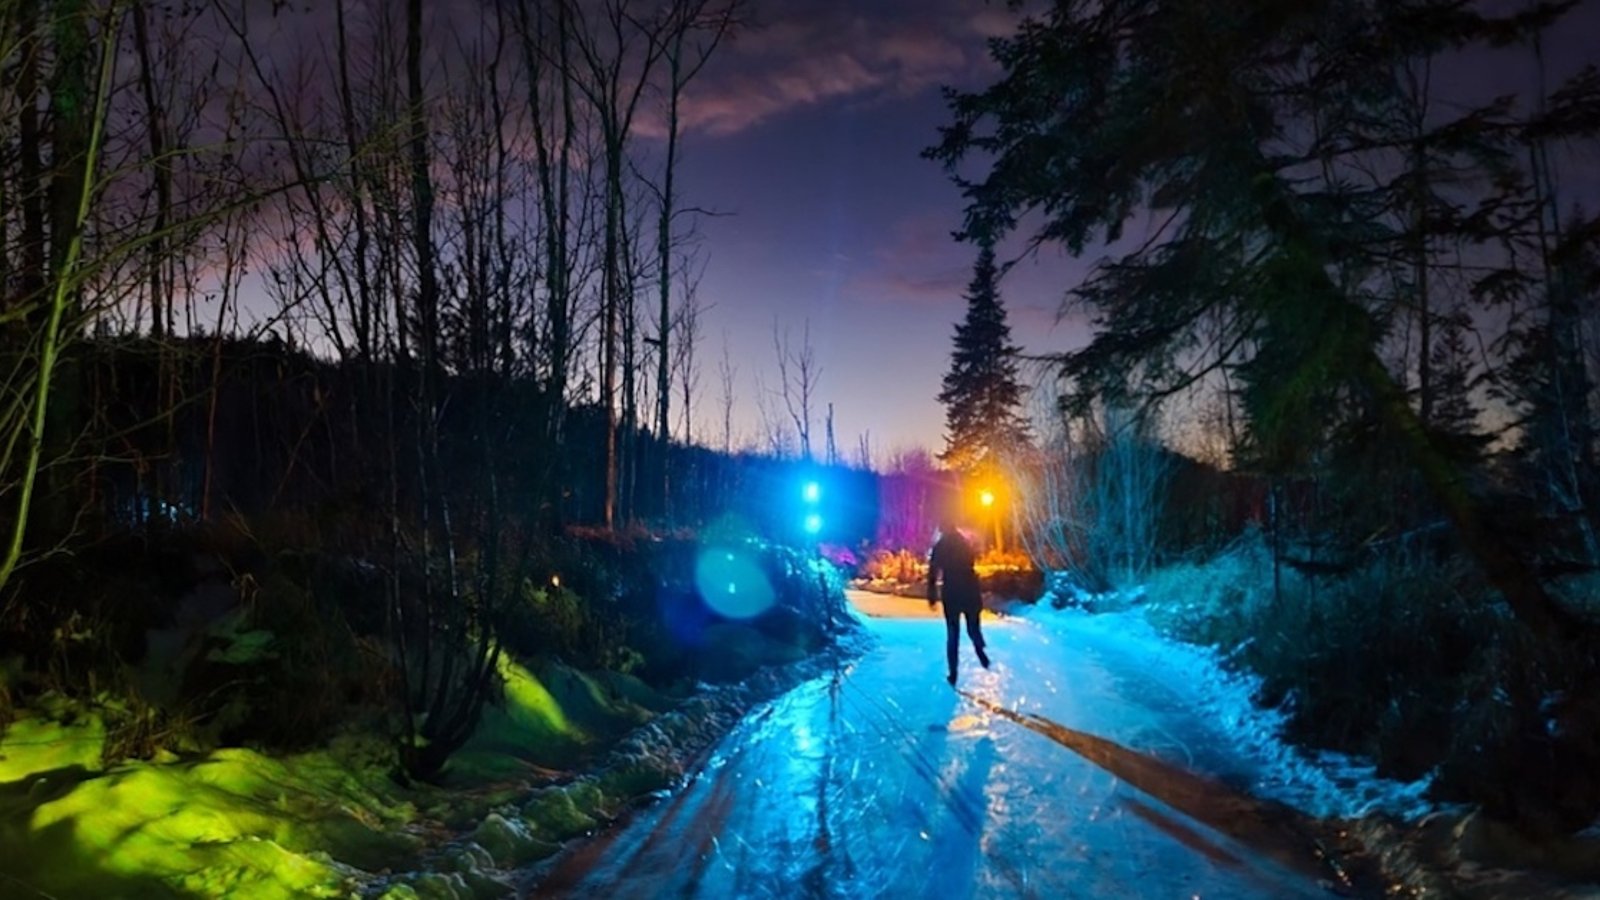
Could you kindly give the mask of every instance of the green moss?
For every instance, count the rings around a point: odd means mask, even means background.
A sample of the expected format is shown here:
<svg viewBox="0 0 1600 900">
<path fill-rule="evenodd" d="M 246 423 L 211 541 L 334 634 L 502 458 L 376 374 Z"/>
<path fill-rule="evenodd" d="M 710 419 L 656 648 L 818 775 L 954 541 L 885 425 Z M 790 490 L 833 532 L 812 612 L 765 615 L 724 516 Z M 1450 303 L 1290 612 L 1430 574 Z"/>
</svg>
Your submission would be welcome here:
<svg viewBox="0 0 1600 900">
<path fill-rule="evenodd" d="M 525 822 L 517 818 L 509 818 L 498 813 L 489 813 L 473 832 L 473 840 L 489 854 L 496 863 L 509 867 L 520 865 L 549 855 L 557 849 L 557 845 L 543 841 L 536 837 Z"/>
<path fill-rule="evenodd" d="M 581 779 L 570 784 L 537 790 L 532 794 L 522 808 L 522 819 L 534 824 L 540 835 L 549 840 L 560 841 L 593 829 L 598 823 L 591 813 L 601 808 L 603 796 L 598 786 L 588 779 Z"/>
<path fill-rule="evenodd" d="M 502 655 L 500 663 L 501 674 L 504 679 L 506 699 L 505 709 L 512 723 L 528 731 L 564 735 L 573 733 L 573 727 L 555 698 L 535 676 L 524 667 Z"/>
<path fill-rule="evenodd" d="M 83 715 L 67 725 L 38 715 L 20 718 L 5 729 L 0 741 L 0 784 L 6 784 L 43 773 L 77 767 L 90 771 L 101 769 L 101 756 L 106 734 L 103 720 L 97 715 Z"/>
<path fill-rule="evenodd" d="M 609 673 L 593 675 L 556 664 L 547 664 L 536 671 L 503 656 L 499 666 L 504 685 L 504 701 L 487 706 L 477 732 L 448 763 L 447 776 L 456 786 L 539 777 L 544 770 L 569 768 L 578 764 L 592 747 L 646 722 L 670 703 L 636 680 Z"/>
<path fill-rule="evenodd" d="M 0 872 L 45 892 L 90 896 L 141 895 L 287 897 L 343 896 L 350 892 L 355 868 L 376 869 L 406 861 L 420 849 L 420 841 L 398 829 L 415 814 L 411 805 L 393 797 L 380 769 L 351 765 L 326 752 L 275 760 L 247 750 L 229 749 L 196 761 L 166 764 L 134 763 L 55 789 L 11 793 L 7 798 L 7 823 L 0 832 Z"/>
</svg>

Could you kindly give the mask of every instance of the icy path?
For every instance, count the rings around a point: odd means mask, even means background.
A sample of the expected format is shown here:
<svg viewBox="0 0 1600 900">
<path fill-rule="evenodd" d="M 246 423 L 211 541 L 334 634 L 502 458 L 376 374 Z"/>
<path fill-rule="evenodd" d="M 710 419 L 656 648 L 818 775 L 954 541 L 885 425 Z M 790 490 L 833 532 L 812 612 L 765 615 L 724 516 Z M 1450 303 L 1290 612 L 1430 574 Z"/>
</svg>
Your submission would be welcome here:
<svg viewBox="0 0 1600 900">
<path fill-rule="evenodd" d="M 852 601 L 870 611 L 871 650 L 834 674 L 803 685 L 752 715 L 724 740 L 688 785 L 669 800 L 641 812 L 630 823 L 565 855 L 531 888 L 533 896 L 682 897 L 1017 897 L 1240 898 L 1327 897 L 1341 876 L 1332 829 L 1279 804 L 1254 799 L 1236 786 L 1253 784 L 1258 773 L 1226 751 L 1221 726 L 1187 710 L 1172 686 L 1151 675 L 1128 643 L 1085 627 L 1046 630 L 1023 620 L 985 621 L 994 670 L 978 669 L 965 643 L 959 693 L 944 682 L 943 624 L 920 602 L 853 595 Z M 1371 882 L 1359 885 L 1340 884 L 1341 893 L 1368 894 Z"/>
</svg>

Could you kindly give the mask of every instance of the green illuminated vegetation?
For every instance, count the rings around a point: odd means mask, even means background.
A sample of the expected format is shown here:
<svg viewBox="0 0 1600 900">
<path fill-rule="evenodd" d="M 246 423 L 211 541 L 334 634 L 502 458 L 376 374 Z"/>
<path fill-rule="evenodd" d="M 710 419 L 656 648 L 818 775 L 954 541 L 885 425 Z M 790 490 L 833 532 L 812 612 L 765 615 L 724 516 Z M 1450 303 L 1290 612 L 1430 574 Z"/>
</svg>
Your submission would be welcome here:
<svg viewBox="0 0 1600 900">
<path fill-rule="evenodd" d="M 418 815 L 414 804 L 376 770 L 363 769 L 346 748 L 276 759 L 242 748 L 221 749 L 196 760 L 131 762 L 97 772 L 100 729 L 93 726 L 61 726 L 25 718 L 13 724 L 0 751 L 6 755 L 5 782 L 0 792 L 5 824 L 0 827 L 0 869 L 10 881 L 49 895 L 102 896 L 161 894 L 204 896 L 244 895 L 260 897 L 343 896 L 350 883 L 349 865 L 372 869 L 401 862 L 419 849 L 420 840 L 399 830 Z M 50 755 L 40 748 L 70 748 Z"/>
<path fill-rule="evenodd" d="M 198 602 L 192 592 L 159 627 L 142 629 L 143 656 L 94 669 L 51 668 L 50 657 L 78 664 L 69 644 L 46 645 L 36 672 L 13 660 L 2 697 L 22 700 L 0 737 L 0 879 L 22 896 L 341 897 L 379 883 L 389 897 L 501 896 L 507 887 L 501 869 L 535 860 L 612 818 L 637 798 L 673 784 L 691 755 L 737 718 L 741 693 L 690 694 L 687 685 L 706 679 L 736 682 L 763 667 L 801 659 L 822 642 L 803 622 L 819 623 L 837 585 L 788 551 L 751 549 L 752 576 L 769 580 L 779 605 L 765 617 L 747 622 L 703 623 L 699 633 L 670 634 L 657 610 L 661 589 L 689 603 L 698 545 L 683 543 L 619 554 L 605 544 L 568 578 L 578 586 L 529 590 L 506 624 L 488 701 L 468 738 L 430 782 L 401 776 L 393 734 L 395 710 L 365 680 L 383 674 L 363 661 L 359 584 L 283 557 L 244 605 L 229 591 L 215 591 L 211 619 L 181 624 Z M 122 611 L 161 601 L 160 589 L 124 559 L 103 589 Z M 137 620 L 101 619 L 60 638 L 109 647 Z M 601 583 L 621 584 L 621 594 L 601 604 L 584 598 Z M 100 610 L 92 595 L 69 598 Z"/>
<path fill-rule="evenodd" d="M 336 739 L 327 749 L 277 758 L 243 748 L 224 748 L 194 759 L 163 758 L 102 766 L 106 728 L 94 713 L 68 725 L 31 715 L 11 723 L 0 746 L 0 875 L 8 881 L 54 896 L 344 896 L 370 873 L 414 865 L 427 845 L 421 833 L 444 833 L 482 819 L 491 805 L 524 795 L 532 778 L 578 763 L 602 736 L 613 737 L 654 715 L 627 696 L 664 706 L 667 700 L 619 676 L 592 676 L 554 665 L 546 669 L 551 687 L 520 664 L 504 661 L 505 704 L 496 707 L 446 773 L 448 786 L 400 786 L 387 776 L 385 743 L 376 737 Z M 594 789 L 540 799 L 537 810 L 549 833 L 562 838 L 593 826 L 592 810 L 609 800 Z M 491 848 L 509 852 L 509 843 L 489 841 Z"/>
</svg>

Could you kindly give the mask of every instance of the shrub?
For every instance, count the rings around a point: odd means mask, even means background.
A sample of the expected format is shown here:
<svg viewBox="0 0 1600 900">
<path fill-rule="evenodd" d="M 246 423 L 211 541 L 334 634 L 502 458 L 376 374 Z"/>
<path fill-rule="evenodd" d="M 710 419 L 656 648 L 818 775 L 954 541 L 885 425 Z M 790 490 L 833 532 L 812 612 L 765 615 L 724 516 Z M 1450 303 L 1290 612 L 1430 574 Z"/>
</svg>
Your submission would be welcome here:
<svg viewBox="0 0 1600 900">
<path fill-rule="evenodd" d="M 1319 746 L 1370 755 L 1389 773 L 1414 778 L 1439 764 L 1450 750 L 1455 711 L 1496 681 L 1492 650 L 1509 624 L 1496 603 L 1476 584 L 1473 572 L 1458 562 L 1433 562 L 1400 554 L 1373 557 L 1339 577 L 1307 575 L 1283 564 L 1275 574 L 1271 554 L 1259 532 L 1249 532 L 1212 561 L 1171 566 L 1150 579 L 1148 616 L 1157 627 L 1184 640 L 1217 647 L 1231 663 L 1261 676 L 1261 703 L 1288 708 L 1292 736 Z"/>
<path fill-rule="evenodd" d="M 1217 647 L 1231 664 L 1261 677 L 1260 703 L 1286 708 L 1292 738 L 1312 745 L 1363 754 L 1376 760 L 1382 772 L 1406 779 L 1437 771 L 1436 788 L 1449 798 L 1481 804 L 1490 814 L 1541 832 L 1570 831 L 1592 823 L 1600 807 L 1600 699 L 1584 689 L 1600 677 L 1600 647 L 1555 647 L 1537 642 L 1511 618 L 1503 602 L 1482 584 L 1481 576 L 1460 557 L 1396 551 L 1371 555 L 1338 576 L 1312 576 L 1283 565 L 1275 575 L 1270 551 L 1258 532 L 1250 532 L 1209 562 L 1173 565 L 1149 579 L 1147 617 L 1162 631 L 1185 640 Z"/>
<path fill-rule="evenodd" d="M 905 549 L 894 550 L 878 549 L 873 552 L 860 570 L 859 576 L 871 582 L 886 582 L 905 585 L 912 585 L 925 582 L 927 574 L 927 561 L 925 556 L 913 553 Z"/>
</svg>

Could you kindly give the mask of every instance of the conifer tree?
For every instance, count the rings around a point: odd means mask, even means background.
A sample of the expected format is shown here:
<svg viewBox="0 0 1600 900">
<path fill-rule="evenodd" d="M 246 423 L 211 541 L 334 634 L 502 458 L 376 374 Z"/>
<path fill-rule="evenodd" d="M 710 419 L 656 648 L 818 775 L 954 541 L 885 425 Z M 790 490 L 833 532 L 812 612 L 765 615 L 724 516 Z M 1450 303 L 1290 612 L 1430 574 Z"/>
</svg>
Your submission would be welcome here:
<svg viewBox="0 0 1600 900">
<path fill-rule="evenodd" d="M 955 470 L 967 472 L 1000 463 L 1031 443 L 1031 432 L 1021 409 L 1022 391 L 1017 378 L 1017 347 L 1011 343 L 1010 327 L 998 291 L 998 275 L 992 243 L 982 242 L 966 295 L 968 306 L 964 320 L 956 328 L 951 366 L 944 377 L 938 400 L 947 408 L 947 446 L 939 458 Z"/>
<path fill-rule="evenodd" d="M 1489 443 L 1489 437 L 1481 432 L 1478 426 L 1478 409 L 1472 398 L 1475 381 L 1474 365 L 1468 339 L 1471 322 L 1465 311 L 1459 310 L 1441 319 L 1439 337 L 1428 354 L 1434 375 L 1434 397 L 1426 423 L 1446 449 L 1461 458 L 1471 459 L 1480 456 Z"/>
</svg>

